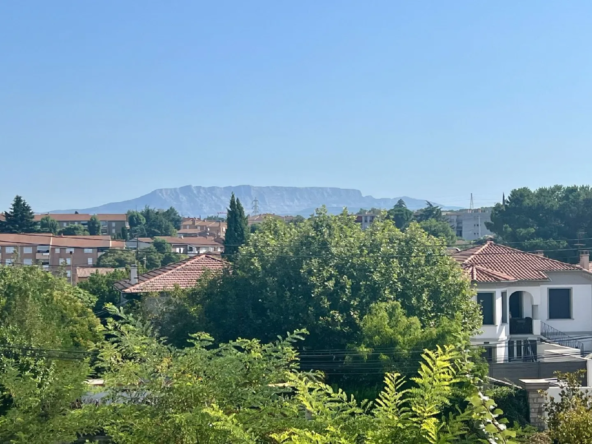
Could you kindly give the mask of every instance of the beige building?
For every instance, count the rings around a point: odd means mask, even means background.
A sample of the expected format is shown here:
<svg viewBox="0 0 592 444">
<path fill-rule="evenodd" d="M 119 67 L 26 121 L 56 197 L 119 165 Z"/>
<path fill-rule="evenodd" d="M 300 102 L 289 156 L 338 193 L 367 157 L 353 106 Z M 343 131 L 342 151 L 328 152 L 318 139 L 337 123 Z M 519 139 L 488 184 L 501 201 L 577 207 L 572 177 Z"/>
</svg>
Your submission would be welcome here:
<svg viewBox="0 0 592 444">
<path fill-rule="evenodd" d="M 207 221 L 196 218 L 184 218 L 182 222 L 181 228 L 178 232 L 179 236 L 187 237 L 206 236 L 225 238 L 224 237 L 227 227 L 226 222 L 218 221 Z"/>
<path fill-rule="evenodd" d="M 129 228 L 126 214 L 97 214 L 95 215 L 101 223 L 101 235 L 120 236 L 124 227 Z M 87 227 L 89 220 L 94 215 L 88 214 L 53 214 L 39 214 L 35 215 L 35 221 L 39 222 L 43 217 L 48 216 L 57 221 L 60 229 L 61 229 L 70 225 L 80 225 Z"/>
<path fill-rule="evenodd" d="M 0 265 L 37 265 L 55 274 L 62 274 L 74 281 L 72 274 L 77 267 L 91 267 L 95 266 L 99 257 L 109 249 L 117 248 L 121 249 L 125 248 L 125 242 L 112 240 L 110 236 L 55 236 L 48 234 L 14 234 L 0 233 Z"/>
<path fill-rule="evenodd" d="M 163 236 L 159 236 L 154 239 L 150 238 L 138 238 L 125 242 L 128 249 L 143 249 L 151 246 L 155 239 L 163 239 L 171 245 L 173 252 L 193 256 L 206 253 L 213 254 L 221 254 L 224 249 L 223 244 L 221 239 L 214 239 L 210 237 L 185 237 Z"/>
</svg>

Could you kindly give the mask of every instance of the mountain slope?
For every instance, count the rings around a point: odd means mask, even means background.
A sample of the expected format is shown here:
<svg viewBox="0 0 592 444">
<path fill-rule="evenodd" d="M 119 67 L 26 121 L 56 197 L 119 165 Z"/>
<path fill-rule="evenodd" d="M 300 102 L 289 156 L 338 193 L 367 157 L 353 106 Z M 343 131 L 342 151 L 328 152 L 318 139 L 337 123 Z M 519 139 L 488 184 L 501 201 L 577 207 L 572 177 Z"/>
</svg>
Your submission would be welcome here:
<svg viewBox="0 0 592 444">
<path fill-rule="evenodd" d="M 105 204 L 99 207 L 51 211 L 55 213 L 64 213 L 76 211 L 83 213 L 123 213 L 129 210 L 141 209 L 147 206 L 166 209 L 172 206 L 185 216 L 204 216 L 225 212 L 232 192 L 240 199 L 247 213 L 251 213 L 254 200 L 258 199 L 259 213 L 273 213 L 283 215 L 297 215 L 309 216 L 317 208 L 325 204 L 331 213 L 340 212 L 346 206 L 350 212 L 357 211 L 361 208 L 369 209 L 373 207 L 387 209 L 392 208 L 400 198 L 375 198 L 371 196 L 363 196 L 359 190 L 327 187 L 283 187 L 269 186 L 261 187 L 245 185 L 222 187 L 189 186 L 179 188 L 159 189 L 140 197 L 125 201 Z M 417 209 L 425 206 L 425 200 L 402 197 L 410 209 Z"/>
</svg>

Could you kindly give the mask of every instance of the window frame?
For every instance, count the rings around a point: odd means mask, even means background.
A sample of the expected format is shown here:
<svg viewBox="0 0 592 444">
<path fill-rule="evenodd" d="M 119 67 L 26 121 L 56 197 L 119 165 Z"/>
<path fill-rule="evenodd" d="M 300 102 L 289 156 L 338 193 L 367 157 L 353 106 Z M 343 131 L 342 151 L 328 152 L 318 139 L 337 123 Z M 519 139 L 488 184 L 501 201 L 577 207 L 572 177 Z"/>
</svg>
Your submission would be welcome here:
<svg viewBox="0 0 592 444">
<path fill-rule="evenodd" d="M 84 253 L 88 254 L 92 254 L 93 252 L 93 248 L 84 248 Z"/>
<path fill-rule="evenodd" d="M 552 288 L 547 288 L 547 320 L 573 320 L 573 287 L 554 287 Z M 566 317 L 551 317 L 551 309 L 550 305 L 551 293 L 552 290 L 569 290 L 569 308 L 570 312 L 569 317 L 565 318 Z"/>
<path fill-rule="evenodd" d="M 23 247 L 23 254 L 33 254 L 33 247 L 31 246 L 26 246 L 28 247 Z"/>
<path fill-rule="evenodd" d="M 491 296 L 492 302 L 492 323 L 485 323 L 485 319 L 483 319 L 483 321 L 482 325 L 485 326 L 494 326 L 499 325 L 495 322 L 497 321 L 496 314 L 497 316 L 496 309 L 496 292 L 494 291 L 479 291 L 476 296 L 476 300 L 479 305 L 481 305 L 479 301 L 479 295 L 482 294 L 487 294 Z M 484 317 L 483 314 L 483 309 L 482 312 L 482 318 Z"/>
<path fill-rule="evenodd" d="M 5 249 L 5 254 L 14 254 L 15 248 L 14 246 L 6 246 Z"/>
</svg>

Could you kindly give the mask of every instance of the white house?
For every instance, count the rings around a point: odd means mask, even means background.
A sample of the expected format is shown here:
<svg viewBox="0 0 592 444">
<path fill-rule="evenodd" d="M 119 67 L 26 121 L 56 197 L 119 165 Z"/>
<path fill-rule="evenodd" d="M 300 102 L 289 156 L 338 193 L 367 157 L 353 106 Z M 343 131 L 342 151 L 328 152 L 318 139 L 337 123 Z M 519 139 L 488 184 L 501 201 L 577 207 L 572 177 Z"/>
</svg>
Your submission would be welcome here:
<svg viewBox="0 0 592 444">
<path fill-rule="evenodd" d="M 503 362 L 521 359 L 530 355 L 535 359 L 569 354 L 570 350 L 579 354 L 592 351 L 592 274 L 589 270 L 589 252 L 582 252 L 580 265 L 569 264 L 548 258 L 541 254 L 528 253 L 489 241 L 483 245 L 453 253 L 453 257 L 460 263 L 477 287 L 477 300 L 482 308 L 483 324 L 482 333 L 473 339 L 474 344 L 489 344 L 490 358 L 495 362 Z"/>
</svg>

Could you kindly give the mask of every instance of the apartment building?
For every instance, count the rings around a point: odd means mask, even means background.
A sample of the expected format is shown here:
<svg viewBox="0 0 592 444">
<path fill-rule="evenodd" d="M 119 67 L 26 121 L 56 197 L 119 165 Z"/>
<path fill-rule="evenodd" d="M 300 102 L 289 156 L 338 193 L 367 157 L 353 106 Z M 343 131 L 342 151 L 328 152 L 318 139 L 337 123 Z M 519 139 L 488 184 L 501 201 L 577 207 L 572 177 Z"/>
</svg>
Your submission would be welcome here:
<svg viewBox="0 0 592 444">
<path fill-rule="evenodd" d="M 181 228 L 178 232 L 179 236 L 186 237 L 208 236 L 224 238 L 227 227 L 226 222 L 220 221 L 206 221 L 199 218 L 183 218 Z"/>
<path fill-rule="evenodd" d="M 457 237 L 469 241 L 476 240 L 486 236 L 490 236 L 494 234 L 486 228 L 486 222 L 491 222 L 491 214 L 492 208 L 478 208 L 480 209 L 468 210 L 464 210 L 449 212 L 445 212 L 443 215 L 448 221 L 455 232 Z"/>
<path fill-rule="evenodd" d="M 101 234 L 103 235 L 116 236 L 121 234 L 123 228 L 129 228 L 126 214 L 97 214 L 95 215 L 101 223 Z M 35 215 L 35 221 L 39 222 L 43 217 L 48 216 L 57 221 L 60 229 L 72 225 L 81 225 L 85 227 L 87 226 L 90 219 L 93 215 L 89 214 L 53 214 L 41 214 Z"/>
<path fill-rule="evenodd" d="M 14 234 L 0 233 L 0 265 L 11 265 L 15 264 L 26 265 L 39 265 L 45 270 L 58 274 L 63 272 L 69 279 L 75 267 L 91 267 L 95 265 L 100 255 L 108 249 L 117 248 L 125 249 L 125 242 L 112 240 L 111 236 L 56 236 L 49 234 Z"/>
</svg>

